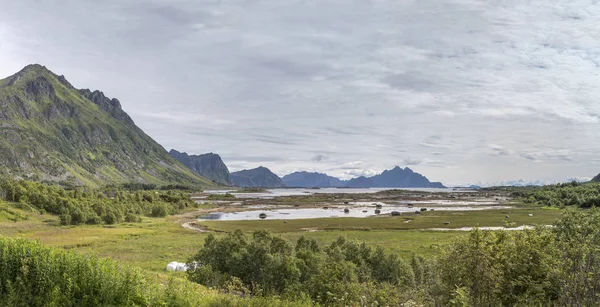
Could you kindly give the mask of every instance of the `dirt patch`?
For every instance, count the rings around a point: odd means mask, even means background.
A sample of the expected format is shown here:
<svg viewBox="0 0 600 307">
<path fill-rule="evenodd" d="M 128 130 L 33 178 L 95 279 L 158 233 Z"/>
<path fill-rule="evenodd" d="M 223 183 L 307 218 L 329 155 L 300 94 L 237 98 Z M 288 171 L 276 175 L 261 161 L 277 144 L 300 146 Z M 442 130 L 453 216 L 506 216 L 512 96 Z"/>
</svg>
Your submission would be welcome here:
<svg viewBox="0 0 600 307">
<path fill-rule="evenodd" d="M 182 227 L 187 229 L 192 230 L 199 232 L 205 233 L 208 232 L 212 232 L 206 228 L 206 227 L 198 225 L 193 222 L 187 222 L 182 224 Z"/>
</svg>

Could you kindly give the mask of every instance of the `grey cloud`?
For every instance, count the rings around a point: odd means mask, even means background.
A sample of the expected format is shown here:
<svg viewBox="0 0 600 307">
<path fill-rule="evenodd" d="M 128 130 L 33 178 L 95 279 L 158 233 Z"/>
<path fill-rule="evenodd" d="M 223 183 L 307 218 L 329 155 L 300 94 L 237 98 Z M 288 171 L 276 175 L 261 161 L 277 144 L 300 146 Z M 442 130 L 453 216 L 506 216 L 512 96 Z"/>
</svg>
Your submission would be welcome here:
<svg viewBox="0 0 600 307">
<path fill-rule="evenodd" d="M 328 159 L 328 157 L 324 155 L 320 154 L 318 155 L 317 155 L 311 158 L 312 161 L 319 162 L 323 161 Z"/>
<path fill-rule="evenodd" d="M 6 77 L 31 62 L 43 63 L 78 87 L 96 88 L 121 101 L 124 108 L 142 129 L 166 147 L 194 153 L 213 151 L 228 157 L 228 166 L 249 168 L 260 162 L 281 174 L 293 169 L 327 170 L 329 174 L 347 177 L 390 168 L 399 162 L 421 162 L 418 167 L 426 177 L 449 184 L 482 181 L 496 182 L 516 178 L 549 181 L 572 177 L 593 177 L 600 169 L 597 125 L 600 120 L 597 38 L 600 34 L 595 17 L 600 15 L 600 7 L 591 2 L 553 1 L 434 0 L 412 1 L 326 1 L 220 1 L 168 0 L 46 1 L 4 1 L 0 13 L 0 73 Z M 309 159 L 322 154 L 329 159 Z"/>
</svg>

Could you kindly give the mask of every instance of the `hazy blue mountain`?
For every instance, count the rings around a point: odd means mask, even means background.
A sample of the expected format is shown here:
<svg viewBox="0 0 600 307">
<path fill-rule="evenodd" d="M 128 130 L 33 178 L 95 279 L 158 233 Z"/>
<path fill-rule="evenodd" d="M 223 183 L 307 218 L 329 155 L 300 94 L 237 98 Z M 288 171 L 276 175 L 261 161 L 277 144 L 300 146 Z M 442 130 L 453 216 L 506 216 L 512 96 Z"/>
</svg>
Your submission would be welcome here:
<svg viewBox="0 0 600 307">
<path fill-rule="evenodd" d="M 326 174 L 314 172 L 307 172 L 304 171 L 300 172 L 295 172 L 282 177 L 282 180 L 285 185 L 289 187 L 302 187 L 306 188 L 319 187 L 344 187 L 347 182 L 331 176 L 329 176 Z"/>
<path fill-rule="evenodd" d="M 387 170 L 378 175 L 368 178 L 363 176 L 349 180 L 346 186 L 355 188 L 362 187 L 385 187 L 424 188 L 445 188 L 440 182 L 431 182 L 424 176 L 411 170 L 411 169 L 407 167 L 403 169 L 397 166 L 391 170 Z"/>
<path fill-rule="evenodd" d="M 227 185 L 231 185 L 232 183 L 230 173 L 227 167 L 218 154 L 210 153 L 199 155 L 189 155 L 184 152 L 179 152 L 176 150 L 172 149 L 169 154 L 184 165 L 196 173 L 215 182 Z"/>
<path fill-rule="evenodd" d="M 254 169 L 240 171 L 231 173 L 232 182 L 234 186 L 245 187 L 255 187 L 272 188 L 285 187 L 285 185 L 282 181 L 277 175 L 273 173 L 267 168 L 261 166 Z"/>
</svg>

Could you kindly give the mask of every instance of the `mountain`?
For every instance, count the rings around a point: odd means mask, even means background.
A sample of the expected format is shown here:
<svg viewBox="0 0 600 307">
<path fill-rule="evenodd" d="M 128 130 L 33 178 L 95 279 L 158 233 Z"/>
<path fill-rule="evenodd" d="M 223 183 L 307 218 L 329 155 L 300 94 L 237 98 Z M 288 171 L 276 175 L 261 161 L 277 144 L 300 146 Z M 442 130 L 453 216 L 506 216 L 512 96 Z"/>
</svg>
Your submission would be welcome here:
<svg viewBox="0 0 600 307">
<path fill-rule="evenodd" d="M 282 180 L 285 185 L 289 187 L 302 187 L 306 188 L 319 187 L 341 187 L 345 186 L 346 182 L 334 177 L 332 177 L 322 173 L 312 172 L 306 172 L 295 172 L 282 177 Z"/>
<path fill-rule="evenodd" d="M 195 174 L 171 157 L 165 149 L 142 131 L 122 109 L 119 101 L 105 96 L 101 91 L 81 90 L 74 88 L 63 76 L 59 76 L 38 64 L 28 66 L 16 74 L 0 81 L 0 176 L 45 181 L 53 181 L 71 185 L 99 186 L 106 184 L 134 182 L 160 184 L 187 184 L 206 187 L 213 186 L 212 182 Z"/>
<path fill-rule="evenodd" d="M 232 184 L 229 170 L 218 154 L 210 153 L 199 155 L 189 155 L 185 152 L 181 153 L 173 149 L 168 153 L 178 161 L 196 173 L 215 182 L 227 185 Z"/>
<path fill-rule="evenodd" d="M 231 173 L 232 182 L 234 186 L 245 187 L 257 187 L 270 188 L 285 187 L 285 185 L 279 177 L 273 173 L 268 169 L 261 166 L 254 169 L 248 170 L 244 170 L 236 172 Z"/>
<path fill-rule="evenodd" d="M 600 174 L 599 174 L 590 180 L 593 182 L 600 182 Z"/>
<path fill-rule="evenodd" d="M 413 171 L 407 167 L 403 169 L 397 166 L 391 170 L 387 170 L 378 175 L 371 177 L 365 177 L 363 176 L 349 180 L 346 186 L 355 188 L 364 187 L 372 187 L 391 188 L 395 187 L 412 188 L 445 188 L 440 182 L 431 182 L 425 177 L 420 174 Z"/>
</svg>

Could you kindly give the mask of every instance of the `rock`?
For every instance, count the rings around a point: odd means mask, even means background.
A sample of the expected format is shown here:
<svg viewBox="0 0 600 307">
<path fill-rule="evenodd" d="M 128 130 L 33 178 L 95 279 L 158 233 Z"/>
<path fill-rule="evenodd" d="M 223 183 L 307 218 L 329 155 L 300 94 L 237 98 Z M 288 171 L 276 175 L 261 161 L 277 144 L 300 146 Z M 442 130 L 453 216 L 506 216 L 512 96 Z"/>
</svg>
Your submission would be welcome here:
<svg viewBox="0 0 600 307">
<path fill-rule="evenodd" d="M 380 214 L 381 212 L 381 210 L 377 209 L 373 212 L 375 212 L 375 214 Z"/>
<path fill-rule="evenodd" d="M 422 212 L 427 211 L 427 208 L 421 208 L 420 211 Z"/>
<path fill-rule="evenodd" d="M 533 217 L 535 215 L 533 214 L 528 214 L 529 217 Z"/>
<path fill-rule="evenodd" d="M 451 223 L 447 221 L 443 223 L 445 224 L 443 225 L 448 225 Z"/>
<path fill-rule="evenodd" d="M 347 208 L 345 208 L 344 211 L 344 213 L 348 213 L 351 211 Z"/>
<path fill-rule="evenodd" d="M 230 185 L 232 184 L 230 173 L 227 167 L 224 163 L 219 155 L 213 153 L 209 153 L 200 155 L 189 155 L 185 152 L 181 153 L 176 150 L 172 149 L 169 153 L 171 156 L 196 173 L 221 184 Z"/>
<path fill-rule="evenodd" d="M 260 213 L 259 216 L 260 219 L 265 219 L 267 216 L 267 214 L 265 213 Z"/>
<path fill-rule="evenodd" d="M 505 218 L 508 219 L 511 217 L 508 215 L 506 215 Z"/>
<path fill-rule="evenodd" d="M 401 214 L 401 212 L 396 211 L 392 211 L 391 214 L 393 216 L 400 216 Z"/>
</svg>

